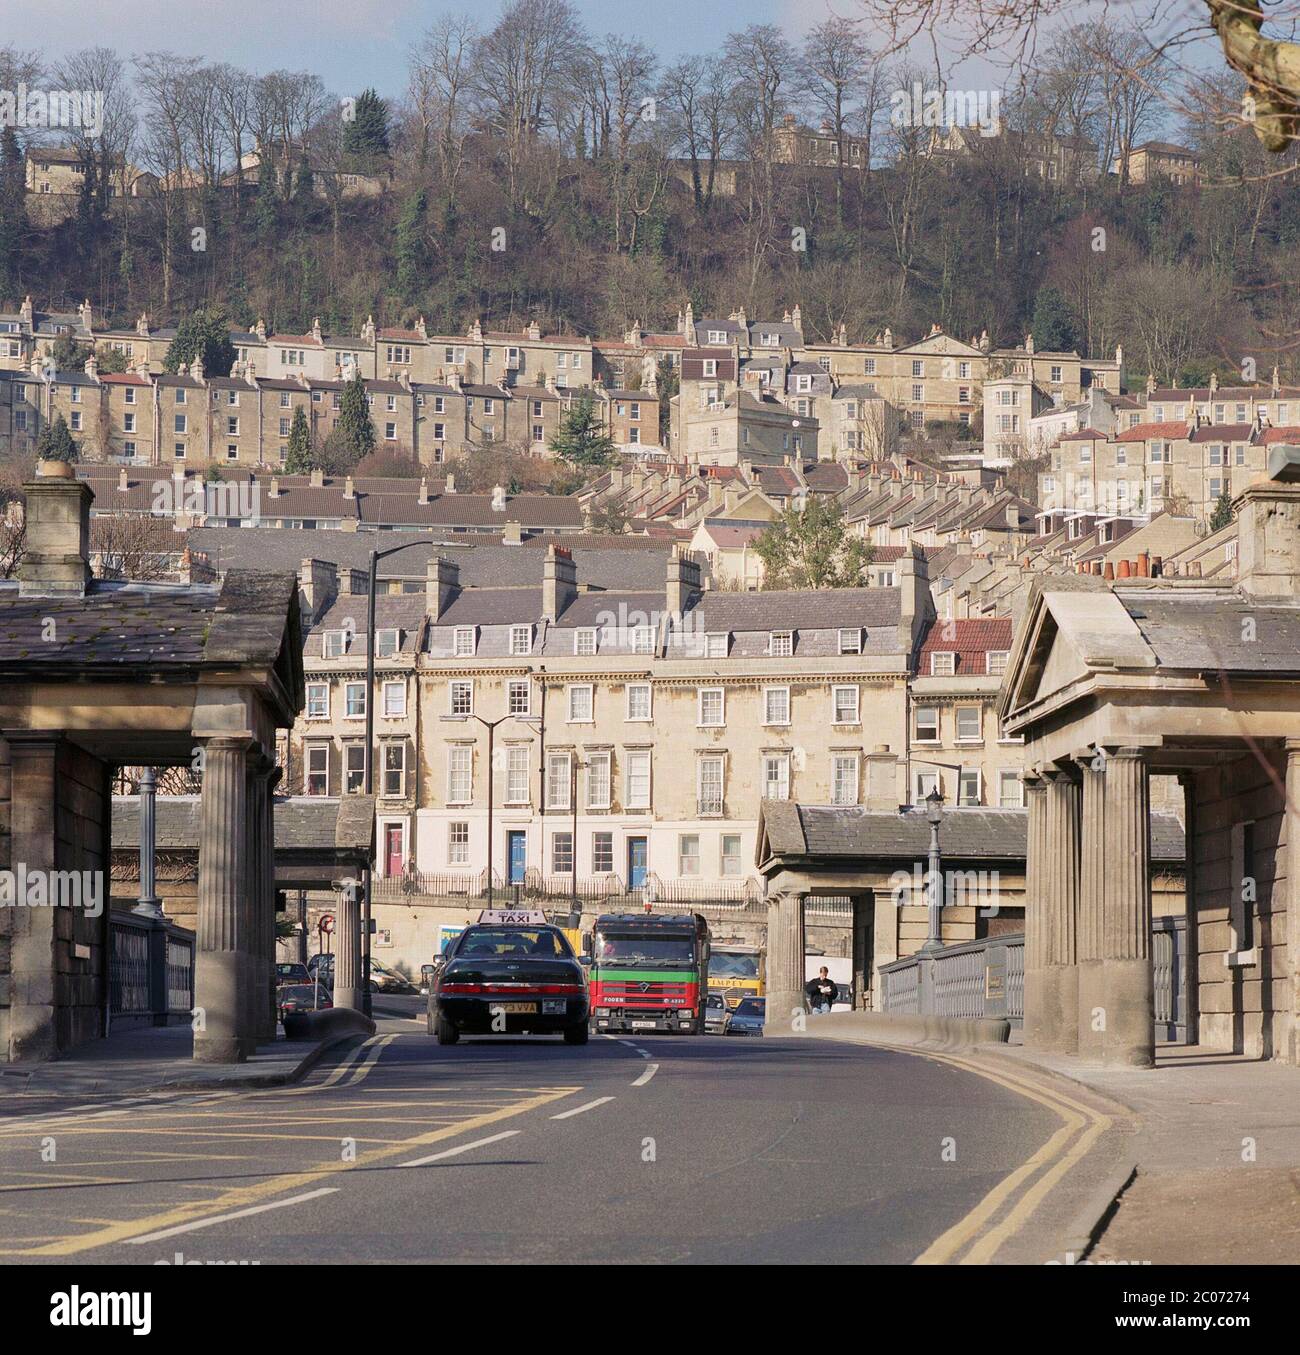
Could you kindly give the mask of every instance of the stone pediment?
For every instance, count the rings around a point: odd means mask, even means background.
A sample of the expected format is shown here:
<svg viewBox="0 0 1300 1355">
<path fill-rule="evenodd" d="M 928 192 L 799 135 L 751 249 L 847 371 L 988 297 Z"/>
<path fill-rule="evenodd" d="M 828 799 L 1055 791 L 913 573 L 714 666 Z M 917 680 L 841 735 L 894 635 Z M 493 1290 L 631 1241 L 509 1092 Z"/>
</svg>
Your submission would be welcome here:
<svg viewBox="0 0 1300 1355">
<path fill-rule="evenodd" d="M 895 350 L 899 355 L 948 355 L 966 358 L 981 358 L 987 356 L 978 348 L 947 334 L 932 334 L 921 340 Z"/>
</svg>

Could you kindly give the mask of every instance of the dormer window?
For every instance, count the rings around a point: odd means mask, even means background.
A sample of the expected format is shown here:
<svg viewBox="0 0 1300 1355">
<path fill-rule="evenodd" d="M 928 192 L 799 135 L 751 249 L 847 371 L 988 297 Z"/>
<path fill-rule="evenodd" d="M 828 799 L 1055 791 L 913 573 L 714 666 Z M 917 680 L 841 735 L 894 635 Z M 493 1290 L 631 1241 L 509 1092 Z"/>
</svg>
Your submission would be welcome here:
<svg viewBox="0 0 1300 1355">
<path fill-rule="evenodd" d="M 655 648 L 655 628 L 651 626 L 638 626 L 631 629 L 631 649 L 634 654 L 647 655 L 653 655 Z"/>
<path fill-rule="evenodd" d="M 584 628 L 574 631 L 574 654 L 578 656 L 594 656 L 597 652 L 597 633 L 595 628 Z"/>
<path fill-rule="evenodd" d="M 509 651 L 512 656 L 523 656 L 531 654 L 532 648 L 532 625 L 517 625 L 510 628 Z"/>
<path fill-rule="evenodd" d="M 455 627 L 453 642 L 453 652 L 455 657 L 471 657 L 475 654 L 476 646 L 476 629 L 471 626 Z"/>
<path fill-rule="evenodd" d="M 769 637 L 769 655 L 776 657 L 791 657 L 793 650 L 793 633 L 785 630 L 780 632 L 772 632 Z"/>
<path fill-rule="evenodd" d="M 727 340 L 726 332 L 722 330 L 708 330 L 708 342 L 711 344 L 725 344 Z"/>
<path fill-rule="evenodd" d="M 729 634 L 725 632 L 714 632 L 706 635 L 705 644 L 705 656 L 709 658 L 726 658 L 728 653 Z"/>
<path fill-rule="evenodd" d="M 395 627 L 376 631 L 376 657 L 382 658 L 394 656 L 400 650 L 400 630 Z"/>
<path fill-rule="evenodd" d="M 862 654 L 862 633 L 860 628 L 842 629 L 838 632 L 838 646 L 840 654 Z"/>
<path fill-rule="evenodd" d="M 1008 651 L 988 651 L 986 657 L 986 670 L 989 675 L 1003 675 L 1006 671 L 1008 660 Z"/>
<path fill-rule="evenodd" d="M 345 657 L 350 650 L 353 634 L 350 630 L 326 631 L 324 638 L 323 657 L 327 659 Z"/>
<path fill-rule="evenodd" d="M 956 655 L 951 652 L 937 652 L 931 654 L 931 676 L 951 676 L 955 674 L 955 665 Z"/>
</svg>

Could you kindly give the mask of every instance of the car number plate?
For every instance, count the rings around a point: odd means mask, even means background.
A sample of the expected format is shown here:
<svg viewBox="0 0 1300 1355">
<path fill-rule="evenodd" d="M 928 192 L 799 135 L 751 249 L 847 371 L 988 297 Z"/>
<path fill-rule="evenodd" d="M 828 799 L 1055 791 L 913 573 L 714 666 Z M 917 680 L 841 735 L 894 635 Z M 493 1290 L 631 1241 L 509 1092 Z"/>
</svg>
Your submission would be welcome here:
<svg viewBox="0 0 1300 1355">
<path fill-rule="evenodd" d="M 534 1002 L 505 1002 L 494 1005 L 494 1009 L 507 1014 L 536 1014 L 538 1005 Z"/>
<path fill-rule="evenodd" d="M 567 1004 L 563 999 L 559 1000 L 543 1000 L 542 1005 L 542 1014 L 557 1014 L 562 1015 L 566 1012 Z"/>
<path fill-rule="evenodd" d="M 650 1020 L 633 1020 L 629 1023 L 633 1029 L 652 1029 L 656 1028 L 657 1022 Z"/>
</svg>

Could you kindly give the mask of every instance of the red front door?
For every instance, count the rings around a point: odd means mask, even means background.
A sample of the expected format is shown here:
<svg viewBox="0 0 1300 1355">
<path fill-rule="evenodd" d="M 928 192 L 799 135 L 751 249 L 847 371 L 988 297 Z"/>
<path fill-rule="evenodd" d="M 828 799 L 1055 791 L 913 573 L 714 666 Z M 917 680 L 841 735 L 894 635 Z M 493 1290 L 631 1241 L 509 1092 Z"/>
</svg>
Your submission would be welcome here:
<svg viewBox="0 0 1300 1355">
<path fill-rule="evenodd" d="M 384 827 L 384 850 L 385 868 L 384 873 L 386 877 L 400 877 L 403 873 L 405 865 L 404 842 L 404 830 L 401 824 L 391 824 Z"/>
</svg>

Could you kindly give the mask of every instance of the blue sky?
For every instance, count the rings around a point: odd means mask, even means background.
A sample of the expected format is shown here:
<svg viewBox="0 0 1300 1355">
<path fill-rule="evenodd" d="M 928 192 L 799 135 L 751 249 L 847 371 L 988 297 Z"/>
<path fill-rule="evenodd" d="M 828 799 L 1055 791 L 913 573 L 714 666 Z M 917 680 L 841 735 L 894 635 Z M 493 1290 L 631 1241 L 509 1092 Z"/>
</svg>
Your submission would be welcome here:
<svg viewBox="0 0 1300 1355">
<path fill-rule="evenodd" d="M 399 95 L 404 87 L 406 51 L 412 40 L 440 13 L 471 12 L 488 28 L 500 9 L 494 0 L 272 0 L 43 0 L 33 6 L 7 0 L 1 42 L 57 55 L 73 47 L 104 45 L 126 54 L 161 49 L 228 61 L 259 72 L 277 67 L 313 70 L 336 92 L 356 91 L 371 84 L 387 95 Z M 616 32 L 639 36 L 665 58 L 717 49 L 726 33 L 751 23 L 776 23 L 794 39 L 832 12 L 831 0 L 657 0 L 574 0 L 576 9 L 592 33 Z M 834 12 L 853 13 L 854 0 L 837 0 Z"/>
</svg>

